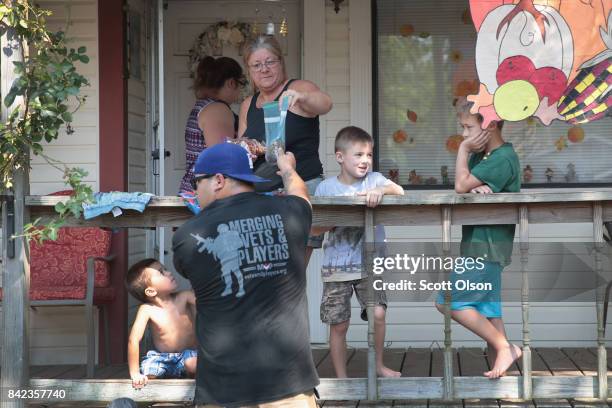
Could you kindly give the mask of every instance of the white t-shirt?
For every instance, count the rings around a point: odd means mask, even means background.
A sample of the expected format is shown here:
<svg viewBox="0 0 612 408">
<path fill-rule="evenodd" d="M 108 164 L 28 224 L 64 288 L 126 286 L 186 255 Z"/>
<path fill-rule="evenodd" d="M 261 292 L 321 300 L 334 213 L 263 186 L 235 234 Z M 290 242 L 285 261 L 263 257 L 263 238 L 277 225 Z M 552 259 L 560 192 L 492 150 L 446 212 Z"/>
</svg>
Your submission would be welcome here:
<svg viewBox="0 0 612 408">
<path fill-rule="evenodd" d="M 362 250 L 364 234 L 364 229 L 360 227 L 347 227 L 337 226 L 328 232 L 326 240 L 323 245 L 324 255 L 322 266 L 322 278 L 324 282 L 333 282 L 357 280 L 365 276 L 362 263 Z M 319 184 L 315 192 L 314 196 L 353 196 L 360 192 L 365 192 L 375 188 L 390 185 L 391 181 L 378 172 L 370 172 L 362 179 L 351 185 L 347 185 L 340 182 L 337 177 L 326 179 Z M 375 242 L 382 243 L 385 239 L 385 234 L 383 226 L 375 226 Z"/>
</svg>

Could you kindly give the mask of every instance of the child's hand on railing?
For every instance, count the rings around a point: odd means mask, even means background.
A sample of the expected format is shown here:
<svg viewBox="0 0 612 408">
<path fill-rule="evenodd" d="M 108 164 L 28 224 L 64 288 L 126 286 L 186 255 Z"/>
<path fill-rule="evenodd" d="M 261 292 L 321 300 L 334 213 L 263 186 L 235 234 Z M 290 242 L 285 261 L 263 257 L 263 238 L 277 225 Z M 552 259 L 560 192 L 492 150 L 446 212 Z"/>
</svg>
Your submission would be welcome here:
<svg viewBox="0 0 612 408">
<path fill-rule="evenodd" d="M 371 208 L 373 208 L 379 205 L 384 195 L 384 190 L 380 187 L 378 187 L 365 192 L 359 192 L 355 195 L 360 196 L 366 196 L 366 205 Z"/>
<path fill-rule="evenodd" d="M 131 374 L 132 384 L 133 388 L 138 389 L 140 389 L 147 385 L 148 381 L 148 377 L 147 376 L 140 373 L 132 375 Z"/>
<path fill-rule="evenodd" d="M 471 193 L 482 194 L 490 194 L 494 192 L 492 190 L 488 185 L 484 184 L 483 185 L 475 187 L 470 191 Z"/>
</svg>

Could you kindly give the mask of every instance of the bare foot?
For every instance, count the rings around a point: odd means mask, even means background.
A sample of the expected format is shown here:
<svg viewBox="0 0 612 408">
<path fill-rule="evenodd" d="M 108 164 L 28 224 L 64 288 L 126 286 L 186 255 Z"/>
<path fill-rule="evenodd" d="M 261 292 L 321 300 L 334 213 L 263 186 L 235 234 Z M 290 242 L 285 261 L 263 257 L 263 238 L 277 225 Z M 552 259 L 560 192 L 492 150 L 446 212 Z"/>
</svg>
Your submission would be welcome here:
<svg viewBox="0 0 612 408">
<path fill-rule="evenodd" d="M 489 364 L 490 368 L 495 363 L 497 354 L 494 348 L 491 347 L 487 353 Z M 506 373 L 505 371 L 501 373 L 500 376 L 501 377 L 506 375 Z"/>
<path fill-rule="evenodd" d="M 495 360 L 495 364 L 491 370 L 484 373 L 484 377 L 485 376 L 492 379 L 502 377 L 508 369 L 517 359 L 521 357 L 522 351 L 519 347 L 513 344 L 509 344 L 508 347 L 505 347 L 497 352 L 497 356 Z"/>
<path fill-rule="evenodd" d="M 381 377 L 396 378 L 401 376 L 401 372 L 395 371 L 385 366 L 382 366 L 377 368 L 377 375 Z"/>
<path fill-rule="evenodd" d="M 487 346 L 486 353 L 489 367 L 493 367 L 494 364 L 496 359 L 497 354 L 495 350 L 492 346 L 488 347 Z M 505 374 L 506 373 L 502 373 L 501 376 L 504 376 Z"/>
</svg>

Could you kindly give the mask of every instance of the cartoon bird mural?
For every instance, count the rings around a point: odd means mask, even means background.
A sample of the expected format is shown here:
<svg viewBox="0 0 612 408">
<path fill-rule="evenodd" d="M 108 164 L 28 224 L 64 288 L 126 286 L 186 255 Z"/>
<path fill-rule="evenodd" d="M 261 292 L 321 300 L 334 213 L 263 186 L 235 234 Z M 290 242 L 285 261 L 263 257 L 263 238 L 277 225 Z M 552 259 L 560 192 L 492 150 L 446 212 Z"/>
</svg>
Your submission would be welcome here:
<svg viewBox="0 0 612 408">
<path fill-rule="evenodd" d="M 602 109 L 607 109 L 606 98 L 610 96 L 610 73 L 611 47 L 610 24 L 606 21 L 612 7 L 612 0 L 469 0 L 472 19 L 478 32 L 476 47 L 476 65 L 480 86 L 477 94 L 468 96 L 468 100 L 474 102 L 473 113 L 479 112 L 484 116 L 483 126 L 487 126 L 493 120 L 519 121 L 533 116 L 538 118 L 543 124 L 548 125 L 554 120 L 576 121 L 593 120 L 605 115 Z M 600 26 L 602 31 L 601 36 L 597 33 Z"/>
</svg>

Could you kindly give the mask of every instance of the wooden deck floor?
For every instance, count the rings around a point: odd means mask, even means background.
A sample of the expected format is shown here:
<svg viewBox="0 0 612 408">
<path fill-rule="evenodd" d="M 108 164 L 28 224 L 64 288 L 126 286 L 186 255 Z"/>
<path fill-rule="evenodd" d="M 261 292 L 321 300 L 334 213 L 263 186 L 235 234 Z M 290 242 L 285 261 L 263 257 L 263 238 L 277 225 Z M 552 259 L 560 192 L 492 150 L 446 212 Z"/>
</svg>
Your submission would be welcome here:
<svg viewBox="0 0 612 408">
<path fill-rule="evenodd" d="M 375 403 L 360 401 L 321 401 L 321 405 L 326 408 L 343 407 L 383 407 L 462 408 L 513 408 L 518 407 L 541 408 L 579 408 L 584 406 L 612 408 L 612 402 L 608 405 L 586 401 L 565 400 L 543 401 L 534 400 L 526 403 L 501 400 L 465 400 L 452 404 L 444 404 L 437 401 L 387 401 Z M 596 349 L 574 348 L 535 348 L 533 354 L 533 376 L 595 376 L 597 371 Z M 443 354 L 441 349 L 387 349 L 385 355 L 385 362 L 390 368 L 400 371 L 405 377 L 424 377 L 428 376 L 439 377 L 443 376 Z M 473 348 L 455 348 L 454 372 L 455 376 L 479 376 L 491 366 L 483 349 Z M 60 366 L 32 366 L 30 372 L 30 378 L 78 379 L 85 377 L 85 365 L 62 365 Z M 349 377 L 367 377 L 367 349 L 350 349 L 347 356 Z M 320 377 L 324 378 L 335 377 L 328 349 L 313 349 L 313 354 Z M 129 379 L 127 364 L 95 368 L 95 379 Z M 521 375 L 520 363 L 515 365 L 508 371 L 508 375 Z M 608 349 L 608 369 L 612 371 L 612 349 Z M 79 406 L 94 407 L 102 406 L 88 404 Z M 179 406 L 163 404 L 153 407 Z M 37 408 L 42 405 L 29 405 Z M 56 408 L 61 405 L 49 405 Z"/>
</svg>

